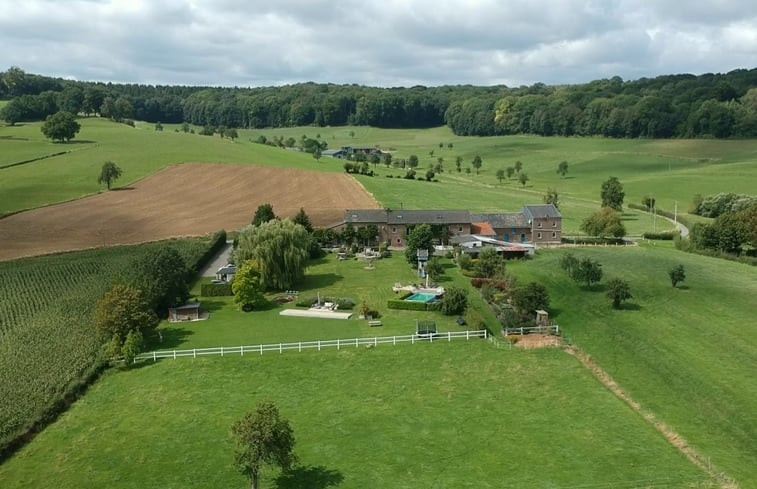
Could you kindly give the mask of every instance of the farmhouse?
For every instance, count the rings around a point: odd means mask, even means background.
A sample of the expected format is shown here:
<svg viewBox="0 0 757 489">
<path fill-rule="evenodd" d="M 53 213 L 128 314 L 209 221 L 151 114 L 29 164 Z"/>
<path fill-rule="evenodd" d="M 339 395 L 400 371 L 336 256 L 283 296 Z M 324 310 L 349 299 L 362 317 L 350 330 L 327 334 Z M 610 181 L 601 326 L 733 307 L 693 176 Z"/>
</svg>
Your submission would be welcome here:
<svg viewBox="0 0 757 489">
<path fill-rule="evenodd" d="M 379 231 L 379 239 L 389 243 L 392 247 L 402 248 L 406 246 L 406 238 L 415 225 L 426 224 L 438 227 L 440 235 L 452 236 L 470 234 L 471 220 L 469 212 L 460 210 L 389 210 L 365 209 L 367 210 L 346 210 L 345 215 L 345 221 L 338 226 L 342 229 L 348 224 L 358 227 L 370 225 L 376 225 Z"/>
<path fill-rule="evenodd" d="M 524 206 L 519 213 L 470 214 L 467 210 L 419 210 L 363 209 L 345 210 L 345 220 L 332 227 L 337 230 L 342 230 L 348 223 L 357 228 L 369 225 L 377 225 L 380 240 L 389 243 L 391 247 L 405 248 L 407 236 L 414 226 L 421 224 L 437 225 L 436 234 L 442 237 L 443 242 L 451 238 L 466 236 L 474 236 L 492 239 L 500 242 L 511 251 L 510 243 L 555 244 L 560 243 L 562 235 L 562 216 L 553 204 Z M 476 238 L 472 241 L 484 242 Z"/>
<path fill-rule="evenodd" d="M 372 147 L 358 147 L 346 146 L 336 150 L 326 150 L 322 151 L 321 156 L 330 157 L 340 159 L 348 159 L 357 154 L 371 155 L 375 154 L 381 156 L 386 154 L 379 149 Z"/>
</svg>

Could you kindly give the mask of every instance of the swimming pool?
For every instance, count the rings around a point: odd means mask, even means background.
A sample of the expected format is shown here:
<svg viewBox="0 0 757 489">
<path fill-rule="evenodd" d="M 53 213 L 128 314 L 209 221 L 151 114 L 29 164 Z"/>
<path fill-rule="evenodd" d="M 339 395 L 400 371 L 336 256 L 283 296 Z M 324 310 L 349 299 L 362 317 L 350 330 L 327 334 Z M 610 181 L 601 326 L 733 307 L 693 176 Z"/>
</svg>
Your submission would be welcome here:
<svg viewBox="0 0 757 489">
<path fill-rule="evenodd" d="M 426 303 L 435 301 L 438 297 L 434 294 L 424 293 L 416 293 L 404 299 L 405 301 L 422 302 Z"/>
</svg>

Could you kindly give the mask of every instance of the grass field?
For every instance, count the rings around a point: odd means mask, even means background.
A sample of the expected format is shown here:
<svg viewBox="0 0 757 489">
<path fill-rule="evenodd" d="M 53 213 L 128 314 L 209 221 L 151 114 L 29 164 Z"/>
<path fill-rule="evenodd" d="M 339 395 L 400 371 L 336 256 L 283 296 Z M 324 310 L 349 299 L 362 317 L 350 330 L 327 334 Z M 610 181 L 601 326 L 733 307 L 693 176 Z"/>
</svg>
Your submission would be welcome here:
<svg viewBox="0 0 757 489">
<path fill-rule="evenodd" d="M 255 131 L 241 129 L 238 141 L 174 132 L 169 124 L 163 132 L 155 132 L 151 124 L 139 123 L 136 128 L 99 119 L 81 119 L 83 129 L 73 144 L 51 144 L 43 139 L 38 124 L 0 127 L 0 165 L 63 151 L 73 151 L 68 154 L 0 171 L 0 214 L 80 197 L 101 190 L 95 181 L 102 162 L 111 158 L 125 170 L 119 185 L 124 185 L 149 175 L 169 164 L 184 162 L 233 162 L 342 172 L 342 162 L 323 158 L 318 163 L 308 155 L 252 143 L 259 135 L 293 137 L 320 135 L 332 148 L 348 145 L 379 146 L 401 157 L 418 154 L 420 174 L 439 157 L 444 158 L 445 172 L 438 176 L 439 184 L 391 179 L 385 175 L 401 176 L 405 171 L 377 166 L 378 177 L 357 177 L 360 181 L 383 205 L 394 208 L 446 208 L 453 207 L 479 211 L 512 211 L 525 204 L 539 203 L 548 187 L 558 189 L 565 217 L 564 228 L 569 233 L 577 232 L 581 219 L 598 208 L 600 184 L 610 175 L 618 176 L 626 189 L 626 202 L 640 202 L 643 195 L 654 194 L 661 209 L 686 211 L 694 195 L 730 191 L 748 193 L 753 191 L 751 182 L 757 180 L 757 141 L 683 140 L 617 140 L 598 138 L 549 138 L 526 136 L 467 138 L 454 136 L 447 127 L 419 130 L 386 130 L 366 127 L 296 128 Z M 497 169 L 513 165 L 516 160 L 522 161 L 530 180 L 524 188 L 514 180 L 498 182 L 495 175 Z M 650 216 L 629 209 L 625 221 L 630 235 L 638 235 L 655 227 Z M 484 160 L 480 175 L 455 172 L 454 162 L 457 155 L 464 159 L 463 170 L 478 153 Z M 563 179 L 556 172 L 557 164 L 564 160 L 569 161 L 569 174 Z M 669 224 L 657 222 L 662 229 L 670 228 Z"/>
<path fill-rule="evenodd" d="M 119 278 L 123 277 L 136 260 L 145 254 L 162 246 L 167 246 L 165 242 L 139 246 L 109 248 L 5 262 L 0 262 L 0 382 L 0 446 L 39 418 L 82 380 L 97 364 L 101 346 L 96 336 L 92 320 L 96 303 Z M 209 247 L 210 239 L 171 241 L 191 267 Z"/>
<path fill-rule="evenodd" d="M 622 277 L 629 281 L 634 297 L 623 310 L 612 310 L 601 286 L 593 291 L 586 291 L 569 280 L 557 263 L 563 251 L 544 252 L 533 262 L 514 263 L 510 267 L 522 281 L 537 280 L 548 287 L 552 299 L 550 310 L 567 335 L 615 378 L 641 404 L 654 412 L 681 434 L 716 466 L 738 480 L 744 488 L 757 486 L 757 470 L 753 461 L 757 459 L 757 377 L 757 344 L 755 324 L 757 284 L 757 269 L 737 263 L 682 253 L 671 248 L 642 247 L 633 249 L 580 249 L 575 251 L 576 256 L 593 256 L 602 263 L 605 277 Z M 679 288 L 672 288 L 666 271 L 679 263 L 684 265 L 687 277 Z"/>
<path fill-rule="evenodd" d="M 273 343 L 413 334 L 416 330 L 415 320 L 435 320 L 439 331 L 465 331 L 455 323 L 457 316 L 445 316 L 438 312 L 423 312 L 387 309 L 387 300 L 396 298 L 391 288 L 396 283 L 420 283 L 417 274 L 406 262 L 402 253 L 396 253 L 391 258 L 374 261 L 374 270 L 365 270 L 366 262 L 354 260 L 339 261 L 333 253 L 319 260 L 309 268 L 305 279 L 299 288 L 302 297 L 328 296 L 338 298 L 348 297 L 356 302 L 353 319 L 345 320 L 287 317 L 278 315 L 284 307 L 273 304 L 265 310 L 246 313 L 236 310 L 231 297 L 197 297 L 204 304 L 203 309 L 211 311 L 208 321 L 184 323 L 162 323 L 164 343 L 151 345 L 157 348 L 174 349 L 251 345 Z M 443 286 L 454 285 L 470 289 L 470 283 L 451 262 L 445 263 L 447 271 L 438 283 Z M 381 313 L 382 327 L 370 327 L 366 320 L 357 319 L 359 305 L 366 302 Z M 476 307 L 483 310 L 480 294 L 470 293 L 469 298 Z M 492 329 L 496 329 L 496 318 L 486 309 L 484 315 Z M 199 283 L 192 290 L 199 295 Z M 285 307 L 293 308 L 295 303 L 288 303 Z"/>
<path fill-rule="evenodd" d="M 659 436 L 653 428 L 601 386 L 574 359 L 557 350 L 533 352 L 498 350 L 478 339 L 470 343 L 435 344 L 238 358 L 166 361 L 107 376 L 53 426 L 0 468 L 4 488 L 38 487 L 52 480 L 60 489 L 85 487 L 140 488 L 245 487 L 248 483 L 234 470 L 230 424 L 261 400 L 274 400 L 294 427 L 301 466 L 291 474 L 264 473 L 263 487 L 295 488 L 432 487 L 481 487 L 564 488 L 587 487 L 708 487 L 705 477 Z"/>
</svg>

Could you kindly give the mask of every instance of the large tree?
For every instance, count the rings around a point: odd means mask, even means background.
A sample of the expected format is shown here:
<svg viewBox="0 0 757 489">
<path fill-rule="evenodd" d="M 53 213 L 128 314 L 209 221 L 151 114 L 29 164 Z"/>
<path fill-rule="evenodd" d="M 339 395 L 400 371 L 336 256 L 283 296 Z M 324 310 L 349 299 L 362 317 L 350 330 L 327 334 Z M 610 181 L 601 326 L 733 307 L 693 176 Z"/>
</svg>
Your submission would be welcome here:
<svg viewBox="0 0 757 489">
<path fill-rule="evenodd" d="M 266 466 L 276 466 L 286 469 L 292 466 L 296 462 L 297 458 L 294 452 L 295 439 L 293 430 L 288 420 L 282 418 L 276 405 L 270 402 L 263 402 L 257 406 L 254 412 L 247 412 L 244 417 L 233 424 L 232 431 L 238 445 L 235 454 L 235 462 L 238 469 L 250 479 L 252 489 L 259 489 L 261 471 Z"/>
<path fill-rule="evenodd" d="M 131 286 L 117 284 L 98 302 L 95 312 L 94 322 L 98 335 L 102 340 L 116 338 L 122 344 L 130 331 L 135 330 L 141 332 L 145 332 L 154 328 L 158 323 L 158 319 L 153 312 L 149 304 L 145 299 L 141 291 Z"/>
<path fill-rule="evenodd" d="M 479 156 L 481 155 L 477 155 L 473 158 L 472 162 L 472 166 L 476 169 L 476 173 L 479 174 L 479 171 L 482 165 L 482 158 Z"/>
<path fill-rule="evenodd" d="M 262 305 L 265 301 L 264 292 L 264 286 L 261 279 L 261 274 L 258 266 L 256 262 L 252 260 L 247 260 L 239 267 L 232 283 L 232 291 L 234 295 L 234 301 L 241 310 L 251 310 Z"/>
<path fill-rule="evenodd" d="M 571 276 L 576 282 L 585 283 L 588 288 L 594 283 L 598 283 L 601 279 L 603 274 L 602 265 L 596 260 L 585 256 L 584 258 L 580 259 L 576 266 L 572 269 Z"/>
<path fill-rule="evenodd" d="M 422 224 L 414 227 L 410 232 L 407 239 L 407 243 L 405 251 L 406 260 L 411 264 L 416 265 L 418 261 L 417 256 L 417 250 L 427 250 L 430 257 L 434 251 L 433 244 L 433 232 L 431 226 L 427 224 Z"/>
<path fill-rule="evenodd" d="M 551 204 L 555 206 L 555 208 L 559 208 L 559 195 L 556 189 L 550 188 L 547 189 L 547 193 L 543 197 L 543 202 L 546 204 Z"/>
<path fill-rule="evenodd" d="M 313 233 L 313 227 L 309 218 L 309 217 L 304 210 L 304 208 L 300 208 L 299 212 L 295 215 L 293 219 L 292 219 L 294 223 L 303 226 L 308 233 Z"/>
<path fill-rule="evenodd" d="M 112 182 L 118 179 L 122 174 L 122 170 L 112 161 L 106 161 L 102 166 L 100 174 L 98 178 L 98 184 L 106 183 L 108 190 L 110 190 Z"/>
<path fill-rule="evenodd" d="M 80 131 L 81 126 L 75 119 L 73 114 L 66 112 L 59 112 L 48 117 L 41 127 L 41 132 L 47 137 L 60 142 L 68 141 L 74 138 L 76 134 Z"/>
<path fill-rule="evenodd" d="M 608 207 L 605 207 L 586 218 L 581 224 L 580 229 L 589 235 L 604 238 L 609 236 L 619 238 L 625 236 L 626 232 L 624 225 L 622 223 L 620 213 Z"/>
<path fill-rule="evenodd" d="M 547 309 L 549 305 L 550 301 L 546 287 L 540 283 L 532 282 L 516 289 L 513 295 L 513 304 L 518 311 L 518 315 L 521 321 L 528 319 L 533 319 L 535 311 L 541 309 Z"/>
<path fill-rule="evenodd" d="M 133 268 L 134 278 L 132 283 L 144 292 L 145 297 L 155 311 L 162 315 L 166 313 L 168 308 L 183 304 L 189 297 L 187 282 L 189 272 L 184 260 L 177 250 L 168 246 L 148 253 L 137 262 Z"/>
<path fill-rule="evenodd" d="M 622 211 L 622 207 L 625 194 L 623 190 L 623 186 L 618 179 L 619 178 L 613 176 L 608 178 L 601 186 L 601 201 L 603 207 L 608 207 L 617 211 Z"/>
<path fill-rule="evenodd" d="M 263 284 L 268 288 L 279 289 L 290 289 L 303 278 L 309 258 L 310 237 L 304 227 L 289 220 L 285 219 L 268 221 L 257 226 L 248 226 L 241 231 L 238 237 L 238 244 L 234 255 L 236 263 L 242 263 L 247 260 L 255 260 L 259 267 Z"/>
<path fill-rule="evenodd" d="M 276 219 L 272 204 L 266 203 L 261 205 L 257 208 L 252 221 L 252 225 L 258 226 L 266 222 Z"/>
</svg>

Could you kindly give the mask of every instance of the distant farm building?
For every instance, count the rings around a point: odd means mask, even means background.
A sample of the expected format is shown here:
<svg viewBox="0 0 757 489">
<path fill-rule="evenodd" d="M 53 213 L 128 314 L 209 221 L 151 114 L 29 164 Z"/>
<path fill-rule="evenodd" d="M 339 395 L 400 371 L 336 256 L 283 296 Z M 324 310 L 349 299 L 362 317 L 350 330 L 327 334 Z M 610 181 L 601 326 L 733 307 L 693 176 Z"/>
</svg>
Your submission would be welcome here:
<svg viewBox="0 0 757 489">
<path fill-rule="evenodd" d="M 201 319 L 200 310 L 201 302 L 196 302 L 168 309 L 168 318 L 170 322 L 189 321 L 197 320 Z"/>
<path fill-rule="evenodd" d="M 357 154 L 363 154 L 367 156 L 374 155 L 382 156 L 386 154 L 379 149 L 374 147 L 358 147 L 346 146 L 336 150 L 325 150 L 321 152 L 321 155 L 325 157 L 330 157 L 340 159 L 348 159 L 352 158 Z"/>
</svg>

